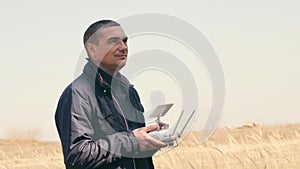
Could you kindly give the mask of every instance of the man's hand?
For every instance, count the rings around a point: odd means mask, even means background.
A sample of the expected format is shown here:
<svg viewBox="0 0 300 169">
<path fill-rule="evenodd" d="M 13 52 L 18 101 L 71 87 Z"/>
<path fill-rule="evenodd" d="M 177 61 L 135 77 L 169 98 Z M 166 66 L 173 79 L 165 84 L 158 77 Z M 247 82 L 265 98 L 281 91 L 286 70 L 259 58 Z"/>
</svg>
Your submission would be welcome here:
<svg viewBox="0 0 300 169">
<path fill-rule="evenodd" d="M 141 151 L 155 150 L 159 150 L 159 149 L 167 146 L 167 144 L 156 139 L 155 139 L 146 133 L 155 130 L 157 130 L 159 127 L 158 123 L 157 125 L 151 125 L 144 127 L 133 130 L 133 132 L 139 143 L 140 152 Z"/>
</svg>

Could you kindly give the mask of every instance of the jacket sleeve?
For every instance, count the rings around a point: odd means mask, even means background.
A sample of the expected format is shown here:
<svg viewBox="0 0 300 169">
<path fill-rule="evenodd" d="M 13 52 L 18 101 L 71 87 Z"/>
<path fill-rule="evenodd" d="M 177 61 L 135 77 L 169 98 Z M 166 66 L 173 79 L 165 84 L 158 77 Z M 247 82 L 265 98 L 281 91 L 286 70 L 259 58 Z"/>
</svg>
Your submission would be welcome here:
<svg viewBox="0 0 300 169">
<path fill-rule="evenodd" d="M 92 110 L 89 105 L 88 98 L 77 89 L 68 88 L 62 95 L 59 101 L 55 116 L 56 125 L 62 144 L 64 159 L 67 168 L 80 168 L 91 169 L 106 165 L 122 158 L 121 156 L 130 157 L 133 153 L 138 151 L 138 144 L 135 140 L 132 132 L 118 132 L 108 135 L 104 138 L 97 140 L 92 139 L 95 133 L 95 131 L 92 125 Z"/>
</svg>

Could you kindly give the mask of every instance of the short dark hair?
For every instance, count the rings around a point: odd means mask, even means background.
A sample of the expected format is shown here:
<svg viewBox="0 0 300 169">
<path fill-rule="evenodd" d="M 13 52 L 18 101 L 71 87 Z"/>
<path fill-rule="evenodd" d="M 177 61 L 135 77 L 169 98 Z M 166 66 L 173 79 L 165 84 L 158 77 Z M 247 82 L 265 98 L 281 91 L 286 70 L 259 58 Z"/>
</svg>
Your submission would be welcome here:
<svg viewBox="0 0 300 169">
<path fill-rule="evenodd" d="M 85 46 L 87 42 L 98 30 L 100 30 L 102 28 L 116 26 L 120 26 L 120 24 L 115 21 L 111 20 L 100 20 L 96 22 L 95 22 L 89 26 L 85 32 L 83 38 L 83 42 Z"/>
</svg>

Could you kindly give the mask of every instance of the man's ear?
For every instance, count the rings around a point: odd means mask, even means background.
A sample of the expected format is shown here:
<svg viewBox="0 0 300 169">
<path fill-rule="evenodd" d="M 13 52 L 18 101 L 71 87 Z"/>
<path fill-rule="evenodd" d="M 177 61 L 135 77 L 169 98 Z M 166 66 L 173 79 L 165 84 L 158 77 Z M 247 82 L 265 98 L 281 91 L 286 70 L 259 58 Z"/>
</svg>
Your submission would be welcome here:
<svg viewBox="0 0 300 169">
<path fill-rule="evenodd" d="M 87 43 L 86 45 L 86 49 L 89 56 L 93 59 L 95 59 L 96 55 L 97 55 L 96 50 L 96 46 L 95 45 L 91 43 Z"/>
</svg>

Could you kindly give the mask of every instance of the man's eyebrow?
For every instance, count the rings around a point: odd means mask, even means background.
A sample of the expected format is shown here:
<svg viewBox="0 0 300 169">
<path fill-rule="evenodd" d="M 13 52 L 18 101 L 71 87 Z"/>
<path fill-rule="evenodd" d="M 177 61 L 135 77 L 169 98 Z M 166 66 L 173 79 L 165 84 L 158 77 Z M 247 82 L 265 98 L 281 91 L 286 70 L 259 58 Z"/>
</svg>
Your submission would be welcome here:
<svg viewBox="0 0 300 169">
<path fill-rule="evenodd" d="M 120 39 L 117 37 L 111 37 L 107 40 L 110 41 L 116 41 Z"/>
<path fill-rule="evenodd" d="M 109 42 L 121 40 L 124 41 L 124 40 L 127 41 L 128 37 L 121 38 L 117 37 L 112 37 L 108 39 Z"/>
</svg>

